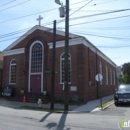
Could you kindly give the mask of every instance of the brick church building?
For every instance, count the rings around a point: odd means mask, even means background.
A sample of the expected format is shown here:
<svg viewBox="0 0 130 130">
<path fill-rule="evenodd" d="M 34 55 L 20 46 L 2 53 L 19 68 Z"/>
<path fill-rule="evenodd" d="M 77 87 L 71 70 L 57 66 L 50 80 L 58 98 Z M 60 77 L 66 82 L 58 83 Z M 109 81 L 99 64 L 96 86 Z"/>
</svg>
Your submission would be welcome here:
<svg viewBox="0 0 130 130">
<path fill-rule="evenodd" d="M 40 26 L 36 25 L 19 38 L 9 46 L 3 51 L 4 55 L 3 68 L 3 87 L 9 86 L 15 89 L 15 95 L 19 95 L 22 88 L 25 92 L 25 94 L 31 93 L 32 95 L 36 93 L 39 94 L 43 93 L 45 90 L 49 95 L 51 92 L 51 74 L 46 72 L 52 68 L 52 60 L 53 38 L 53 29 Z M 99 73 L 103 75 L 103 79 L 100 84 L 100 91 L 102 92 L 102 96 L 106 96 L 114 93 L 117 84 L 116 75 L 116 64 L 98 49 L 84 37 L 78 35 L 70 34 L 69 37 L 69 73 L 68 77 L 69 83 L 69 98 L 76 96 L 82 101 L 86 102 L 95 99 L 99 98 L 99 90 L 97 81 L 95 79 L 95 75 Z M 56 65 L 55 69 L 57 73 L 55 75 L 55 94 L 54 94 L 56 98 L 64 98 L 64 60 L 65 60 L 64 56 L 65 34 L 63 31 L 58 31 L 57 29 L 56 34 L 56 57 L 55 59 Z"/>
<path fill-rule="evenodd" d="M 3 55 L 4 54 L 0 53 L 0 96 L 1 98 L 2 90 L 2 79 L 3 75 L 2 77 L 3 69 Z"/>
</svg>

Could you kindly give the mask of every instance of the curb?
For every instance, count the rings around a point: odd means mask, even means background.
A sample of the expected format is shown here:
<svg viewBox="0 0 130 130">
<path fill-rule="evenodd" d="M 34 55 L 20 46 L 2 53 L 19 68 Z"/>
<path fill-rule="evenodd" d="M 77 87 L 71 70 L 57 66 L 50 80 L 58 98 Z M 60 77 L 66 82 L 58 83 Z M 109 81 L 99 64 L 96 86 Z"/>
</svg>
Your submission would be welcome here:
<svg viewBox="0 0 130 130">
<path fill-rule="evenodd" d="M 109 107 L 115 103 L 113 102 L 111 103 L 102 109 L 104 110 L 108 108 Z"/>
</svg>

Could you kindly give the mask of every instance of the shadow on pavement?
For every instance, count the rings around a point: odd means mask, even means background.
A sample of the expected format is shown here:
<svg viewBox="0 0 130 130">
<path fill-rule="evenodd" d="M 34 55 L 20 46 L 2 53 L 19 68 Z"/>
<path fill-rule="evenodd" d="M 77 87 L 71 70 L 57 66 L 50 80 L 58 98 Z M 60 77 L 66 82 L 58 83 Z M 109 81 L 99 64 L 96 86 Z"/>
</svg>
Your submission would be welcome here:
<svg viewBox="0 0 130 130">
<path fill-rule="evenodd" d="M 44 116 L 39 122 L 44 122 L 44 121 L 47 117 L 53 113 L 54 112 L 50 112 Z"/>
<path fill-rule="evenodd" d="M 51 123 L 49 123 L 45 126 L 48 127 L 50 129 L 54 128 L 55 126 L 56 130 L 63 130 L 65 126 L 66 119 L 68 114 L 68 112 L 64 112 L 61 116 L 60 120 L 58 124 L 53 122 Z M 44 122 L 45 120 L 45 118 L 46 120 L 48 116 L 54 112 L 51 112 L 47 114 L 38 122 Z M 70 128 L 66 128 L 66 130 L 70 130 Z"/>
<path fill-rule="evenodd" d="M 67 116 L 68 112 L 64 112 L 61 117 L 56 130 L 63 130 L 65 125 L 65 123 Z M 68 127 L 67 130 L 69 130 Z"/>
</svg>

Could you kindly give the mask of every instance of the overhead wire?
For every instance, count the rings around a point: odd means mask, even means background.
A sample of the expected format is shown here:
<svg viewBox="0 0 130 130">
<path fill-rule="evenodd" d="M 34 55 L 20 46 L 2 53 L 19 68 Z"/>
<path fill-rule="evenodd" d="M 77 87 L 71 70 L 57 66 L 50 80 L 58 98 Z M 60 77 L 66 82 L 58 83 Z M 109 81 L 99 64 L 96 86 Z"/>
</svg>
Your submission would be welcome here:
<svg viewBox="0 0 130 130">
<path fill-rule="evenodd" d="M 103 48 L 119 48 L 130 47 L 130 45 L 125 45 L 127 46 L 98 46 L 96 47 Z"/>
<path fill-rule="evenodd" d="M 123 39 L 121 40 L 130 40 L 130 38 L 128 37 L 119 37 L 111 36 L 107 36 L 95 34 L 93 33 L 94 34 L 89 33 L 85 33 L 73 31 L 73 32 L 84 35 L 96 36 L 97 37 L 109 38 L 119 40 Z"/>
<path fill-rule="evenodd" d="M 77 10 L 68 16 L 70 17 L 71 16 L 78 11 L 93 1 L 94 0 L 92 0 L 90 1 L 81 7 L 77 9 L 79 10 Z M 64 19 L 58 21 L 57 24 L 61 22 L 65 21 L 65 17 Z M 70 18 L 69 19 L 70 21 Z"/>
<path fill-rule="evenodd" d="M 28 28 L 16 31 L 2 35 L 0 37 L 1 39 L 4 38 L 15 35 L 25 32 L 33 27 L 30 27 Z M 41 24 L 44 26 L 50 25 L 54 22 L 52 20 L 52 22 Z"/>
<path fill-rule="evenodd" d="M 52 21 L 50 25 L 53 23 Z M 129 8 L 128 10 L 130 10 Z M 107 11 L 106 13 L 108 13 Z M 123 11 L 124 11 L 124 10 L 123 9 Z M 123 15 L 123 17 L 124 17 L 124 16 Z"/>
<path fill-rule="evenodd" d="M 79 23 L 70 25 L 71 26 L 77 26 L 78 25 L 91 23 L 104 21 L 115 19 L 123 18 L 128 17 L 130 17 L 130 15 L 125 15 L 127 16 L 122 16 L 116 17 L 105 19 L 97 20 L 86 22 Z"/>
<path fill-rule="evenodd" d="M 4 41 L 12 40 L 12 39 L 16 39 L 21 37 L 24 37 L 30 35 L 30 34 L 23 34 L 22 36 L 17 36 L 17 37 L 9 38 L 9 39 L 5 39 L 0 41 L 0 42 L 4 42 Z M 45 33 L 47 31 L 49 32 L 50 30 L 48 31 L 48 30 L 44 30 Z M 20 30 L 20 31 L 25 31 L 25 30 Z M 18 33 L 21 33 L 21 32 L 16 33 L 18 34 Z M 13 35 L 16 35 L 16 34 L 13 34 Z M 14 32 L 11 32 L 14 33 Z M 30 28 L 31 29 L 31 28 Z M 22 32 L 23 33 L 23 32 Z M 34 33 L 35 34 L 35 33 Z"/>
<path fill-rule="evenodd" d="M 77 10 L 75 11 L 71 14 L 70 15 L 70 16 L 79 11 L 80 10 L 93 1 L 94 0 L 92 0 L 90 1 L 81 7 Z"/>
<path fill-rule="evenodd" d="M 130 11 L 130 8 L 126 9 L 117 10 L 108 12 L 101 13 L 98 13 L 90 15 L 86 15 L 78 17 L 70 18 L 70 20 L 75 20 L 81 18 L 79 19 L 83 18 L 96 16 L 109 14 L 113 13 L 117 13 L 126 11 Z"/>
<path fill-rule="evenodd" d="M 73 25 L 70 25 L 71 28 L 72 26 L 80 25 L 80 24 L 86 24 L 86 23 L 99 22 L 99 21 L 110 20 L 110 19 L 115 19 L 115 18 L 109 18 L 109 19 L 96 20 L 96 21 L 84 22 L 84 23 L 73 24 Z M 74 18 L 74 19 L 80 19 L 81 17 L 87 17 L 88 16 L 88 17 L 95 16 L 95 15 L 100 15 L 101 14 L 102 15 L 102 13 L 98 14 L 89 15 L 89 16 L 87 15 L 87 16 L 76 17 L 76 18 Z M 124 11 L 124 10 L 127 11 L 127 10 L 130 10 L 130 9 L 124 9 L 119 11 Z M 53 22 L 50 23 L 49 25 L 53 24 Z M 63 22 L 63 21 L 58 21 L 58 22 Z M 113 12 L 114 13 L 114 12 L 118 12 L 118 11 L 115 11 Z M 70 21 L 73 20 L 73 19 L 70 19 Z M 126 16 L 122 16 L 122 17 L 126 17 Z M 128 16 L 130 16 L 129 14 Z M 46 23 L 48 25 L 48 23 Z M 109 12 L 106 12 L 109 13 Z M 116 18 L 118 18 L 116 17 Z M 110 12 L 111 13 L 111 12 Z M 103 14 L 104 14 L 104 13 Z M 45 24 L 44 24 L 45 25 Z M 1 37 L 1 36 L 0 36 Z"/>
<path fill-rule="evenodd" d="M 88 29 L 93 30 L 106 30 L 104 31 L 109 30 L 126 30 L 130 29 L 130 26 L 121 26 L 119 27 L 93 27 L 89 28 L 91 27 L 83 28 L 74 28 L 74 30 L 77 29 L 82 29 L 80 30 L 85 29 L 90 30 Z M 61 28 L 63 27 L 58 27 Z"/>
<path fill-rule="evenodd" d="M 36 12 L 37 13 L 29 14 L 29 15 L 24 15 L 25 16 L 17 17 L 17 18 L 13 18 L 14 19 L 4 20 L 4 21 L 0 21 L 0 23 L 5 23 L 5 22 L 13 21 L 13 20 L 21 19 L 21 18 L 25 18 L 25 17 L 33 16 L 34 15 L 42 13 L 52 11 L 58 9 L 58 8 L 53 8 L 54 9 L 44 10 L 44 11 Z M 78 2 L 70 5 L 78 4 L 84 2 L 85 1 Z M 85 0 L 86 1 L 86 0 Z"/>
<path fill-rule="evenodd" d="M 12 0 L 12 1 L 5 3 L 1 5 L 0 6 L 1 7 L 14 2 L 15 1 L 17 0 Z"/>
<path fill-rule="evenodd" d="M 86 15 L 78 17 L 71 18 L 68 20 L 72 21 L 70 20 L 75 20 L 83 18 L 91 17 L 96 16 L 109 14 L 113 13 L 117 13 L 125 11 L 130 11 L 130 8 L 126 9 L 124 9 L 112 11 L 103 13 L 98 13 L 90 15 Z M 97 21 L 87 22 L 77 24 L 69 25 L 71 26 L 78 25 L 82 24 L 96 22 L 98 22 L 101 20 L 98 21 L 96 20 Z M 63 20 L 57 20 L 57 23 L 60 23 L 64 21 L 66 19 L 61 19 Z M 113 18 L 109 18 L 108 20 L 111 19 L 115 19 L 120 17 L 115 17 Z M 125 15 L 127 16 L 120 16 L 123 17 L 129 17 L 130 15 Z M 107 20 L 108 19 L 103 19 L 103 20 L 100 21 L 103 21 Z"/>
<path fill-rule="evenodd" d="M 1 13 L 3 11 L 14 7 L 28 2 L 32 0 L 28 0 L 26 1 L 25 1 L 15 5 L 9 7 L 1 10 L 0 11 Z"/>
<path fill-rule="evenodd" d="M 117 1 L 120 1 L 118 0 L 110 0 L 112 1 L 103 2 L 91 5 L 89 6 L 95 6 L 103 4 L 109 3 Z"/>
</svg>

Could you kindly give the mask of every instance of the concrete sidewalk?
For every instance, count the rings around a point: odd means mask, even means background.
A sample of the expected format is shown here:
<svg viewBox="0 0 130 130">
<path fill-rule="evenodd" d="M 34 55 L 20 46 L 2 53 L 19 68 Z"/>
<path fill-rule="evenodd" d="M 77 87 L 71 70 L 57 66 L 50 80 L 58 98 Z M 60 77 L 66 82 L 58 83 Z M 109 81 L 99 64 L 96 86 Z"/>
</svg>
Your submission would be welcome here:
<svg viewBox="0 0 130 130">
<path fill-rule="evenodd" d="M 101 108 L 97 108 L 99 105 L 100 107 L 100 99 L 96 99 L 98 100 L 89 101 L 88 103 L 81 106 L 73 110 L 75 112 L 86 112 L 97 111 L 101 110 Z M 102 99 L 102 103 L 108 102 L 109 101 L 113 99 L 114 97 L 114 95 L 109 95 L 111 96 L 103 97 Z"/>
<path fill-rule="evenodd" d="M 74 112 L 89 112 L 99 110 L 101 109 L 96 107 L 100 105 L 100 101 L 99 99 L 97 100 L 89 101 L 89 102 L 81 106 L 75 105 L 69 105 L 69 111 Z M 38 107 L 38 104 L 37 103 L 33 103 L 25 102 L 27 103 L 13 101 L 9 101 L 5 99 L 1 98 L 0 99 L 0 106 L 8 107 L 17 109 L 22 107 L 23 106 Z M 111 96 L 103 97 L 102 99 L 102 103 L 108 102 L 108 101 L 113 99 L 113 95 L 109 95 Z M 61 104 L 55 103 L 54 106 L 55 109 L 63 109 L 64 111 L 64 104 Z M 42 107 L 44 108 L 48 108 L 49 110 L 50 106 L 50 103 L 46 104 L 43 104 Z"/>
</svg>

